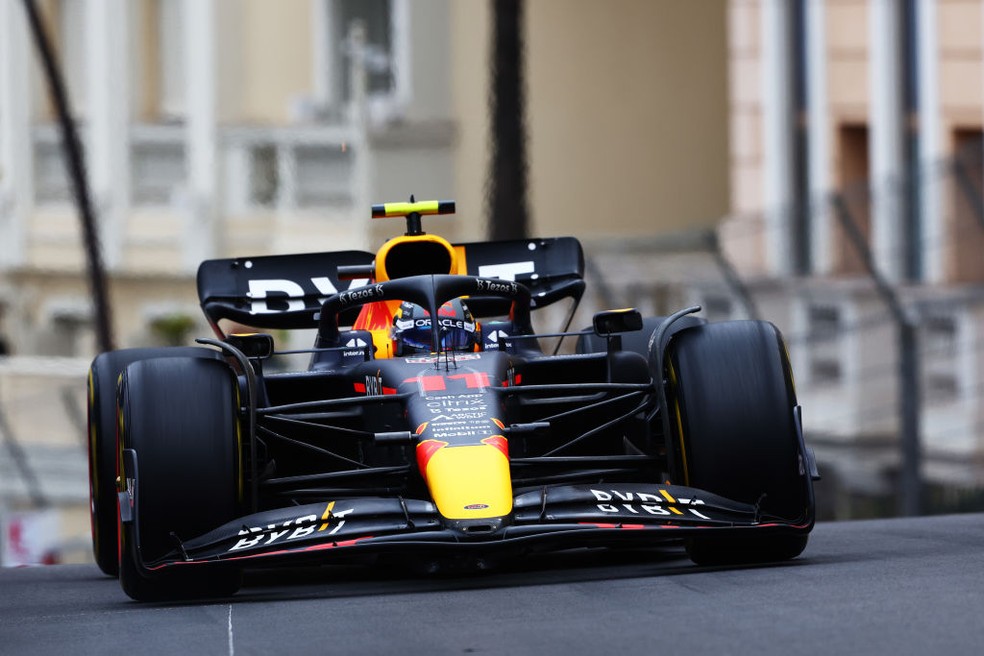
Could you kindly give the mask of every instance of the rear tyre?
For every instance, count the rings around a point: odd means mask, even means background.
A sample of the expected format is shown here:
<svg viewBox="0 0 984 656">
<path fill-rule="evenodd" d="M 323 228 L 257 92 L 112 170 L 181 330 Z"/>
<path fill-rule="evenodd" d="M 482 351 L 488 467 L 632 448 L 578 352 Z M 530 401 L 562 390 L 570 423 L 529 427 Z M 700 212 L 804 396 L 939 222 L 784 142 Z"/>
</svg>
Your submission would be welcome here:
<svg viewBox="0 0 984 656">
<path fill-rule="evenodd" d="M 88 378 L 88 452 L 91 532 L 94 556 L 97 564 L 104 573 L 111 576 L 118 576 L 117 532 L 116 445 L 117 411 L 117 382 L 122 372 L 128 365 L 141 360 L 160 357 L 193 357 L 216 359 L 220 357 L 215 350 L 193 347 L 166 348 L 135 348 L 102 353 L 95 358 L 90 368 Z"/>
<path fill-rule="evenodd" d="M 154 575 L 145 575 L 138 566 L 134 538 L 139 527 L 140 559 L 151 567 L 185 540 L 199 536 L 239 516 L 241 492 L 238 385 L 232 371 L 224 362 L 194 358 L 170 358 L 139 361 L 126 368 L 121 384 L 122 448 L 134 449 L 137 455 L 136 523 L 128 523 L 121 533 L 119 581 L 127 595 L 141 601 L 226 596 L 235 592 L 241 585 L 241 571 L 227 566 L 191 565 L 167 568 Z M 123 472 L 124 478 L 132 476 L 132 472 Z"/>
<path fill-rule="evenodd" d="M 786 350 L 778 329 L 770 323 L 757 321 L 737 321 L 701 325 L 678 333 L 670 345 L 670 411 L 680 413 L 675 429 L 681 463 L 678 475 L 687 485 L 749 504 L 758 504 L 763 518 L 776 517 L 803 527 L 798 533 L 782 527 L 774 532 L 759 527 L 744 535 L 696 537 L 688 543 L 688 554 L 697 564 L 724 564 L 780 561 L 798 556 L 805 548 L 814 517 L 812 482 L 802 464 L 798 430 L 794 413 L 796 401 Z"/>
</svg>

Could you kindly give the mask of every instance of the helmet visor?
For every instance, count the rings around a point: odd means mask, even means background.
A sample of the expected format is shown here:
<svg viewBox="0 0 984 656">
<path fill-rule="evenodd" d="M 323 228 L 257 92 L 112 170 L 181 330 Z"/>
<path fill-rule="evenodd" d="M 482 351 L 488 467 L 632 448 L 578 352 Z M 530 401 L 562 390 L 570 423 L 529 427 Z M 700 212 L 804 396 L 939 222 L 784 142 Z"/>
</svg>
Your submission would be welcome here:
<svg viewBox="0 0 984 656">
<path fill-rule="evenodd" d="M 432 337 L 430 326 L 407 328 L 399 333 L 399 340 L 401 341 L 404 351 L 410 353 L 431 353 Z"/>
<path fill-rule="evenodd" d="M 405 351 L 415 353 L 430 353 L 436 351 L 432 346 L 432 334 L 430 326 L 418 326 L 401 331 L 399 337 Z M 440 337 L 440 350 L 469 351 L 474 347 L 475 341 L 474 334 L 462 328 L 454 328 L 440 327 L 439 331 Z"/>
</svg>

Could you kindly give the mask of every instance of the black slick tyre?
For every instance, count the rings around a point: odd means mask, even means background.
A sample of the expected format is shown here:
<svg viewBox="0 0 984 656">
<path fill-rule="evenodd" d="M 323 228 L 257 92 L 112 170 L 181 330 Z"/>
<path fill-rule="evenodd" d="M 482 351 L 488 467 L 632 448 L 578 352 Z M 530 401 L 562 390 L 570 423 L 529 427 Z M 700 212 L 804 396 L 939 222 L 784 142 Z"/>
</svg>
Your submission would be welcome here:
<svg viewBox="0 0 984 656">
<path fill-rule="evenodd" d="M 118 576 L 117 531 L 117 499 L 116 476 L 117 382 L 122 372 L 128 365 L 141 360 L 162 357 L 193 357 L 215 359 L 219 357 L 215 350 L 195 347 L 173 347 L 169 348 L 142 348 L 126 349 L 102 353 L 94 359 L 88 375 L 88 452 L 91 532 L 94 557 L 101 571 L 110 576 Z"/>
<path fill-rule="evenodd" d="M 224 596 L 235 593 L 241 582 L 240 571 L 220 565 L 178 565 L 151 574 L 141 569 L 140 562 L 149 567 L 179 546 L 181 540 L 197 537 L 237 517 L 241 506 L 241 473 L 238 388 L 234 374 L 224 362 L 197 358 L 169 358 L 139 361 L 126 368 L 121 384 L 122 448 L 136 451 L 136 523 L 127 523 L 121 534 L 119 579 L 125 592 L 136 600 L 149 601 Z M 138 529 L 140 553 L 135 549 Z M 123 472 L 124 479 L 132 476 L 132 472 Z"/>
<path fill-rule="evenodd" d="M 688 553 L 697 564 L 725 564 L 782 561 L 798 556 L 805 548 L 814 517 L 812 482 L 804 469 L 795 414 L 796 398 L 786 351 L 779 330 L 770 323 L 758 321 L 735 321 L 701 325 L 676 334 L 669 348 L 670 409 L 679 462 L 677 477 L 687 485 L 738 501 L 758 505 L 764 523 L 771 516 L 800 527 L 755 528 L 743 533 L 711 534 L 689 540 Z"/>
</svg>

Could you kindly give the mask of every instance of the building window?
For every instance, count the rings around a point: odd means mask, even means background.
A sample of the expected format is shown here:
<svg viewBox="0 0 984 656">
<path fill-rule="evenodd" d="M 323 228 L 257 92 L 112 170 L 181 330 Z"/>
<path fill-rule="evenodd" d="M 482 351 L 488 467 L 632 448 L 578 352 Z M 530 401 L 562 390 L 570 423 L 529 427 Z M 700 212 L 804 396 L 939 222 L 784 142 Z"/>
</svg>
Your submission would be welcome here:
<svg viewBox="0 0 984 656">
<path fill-rule="evenodd" d="M 161 205 L 170 203 L 175 188 L 184 183 L 185 175 L 184 149 L 182 144 L 169 144 L 135 145 L 133 149 L 134 179 L 137 183 L 134 190 L 134 200 L 137 204 L 150 205 Z"/>
<path fill-rule="evenodd" d="M 35 330 L 36 350 L 54 356 L 73 357 L 94 352 L 95 334 L 91 307 L 86 300 L 62 297 L 56 297 L 46 302 L 42 309 L 43 322 Z"/>
<path fill-rule="evenodd" d="M 870 208 L 871 194 L 869 188 L 869 132 L 866 124 L 842 124 L 838 131 L 839 173 L 838 180 L 845 207 L 851 220 L 862 235 L 866 243 L 870 248 Z M 839 222 L 835 232 L 837 247 L 835 254 L 835 273 L 851 275 L 865 273 L 865 264 Z"/>
<path fill-rule="evenodd" d="M 921 351 L 923 355 L 924 370 L 923 381 L 923 396 L 928 403 L 942 403 L 955 401 L 960 391 L 959 379 L 956 372 L 959 338 L 959 325 L 955 316 L 948 314 L 933 314 L 925 319 L 922 328 L 922 338 Z"/>
<path fill-rule="evenodd" d="M 35 201 L 38 205 L 69 203 L 72 199 L 72 194 L 70 182 L 66 170 L 66 165 L 58 137 L 53 130 L 45 129 L 40 129 L 35 132 L 34 159 Z"/>
<path fill-rule="evenodd" d="M 393 61 L 390 0 L 337 0 L 339 21 L 343 37 L 349 34 L 350 27 L 356 21 L 362 21 L 366 30 L 366 52 L 367 92 L 371 95 L 387 94 L 393 90 Z M 346 100 L 350 99 L 351 84 L 350 75 L 352 63 L 350 59 L 351 51 L 345 47 L 341 77 L 343 84 L 343 96 Z"/>
<path fill-rule="evenodd" d="M 272 144 L 259 144 L 249 148 L 249 200 L 252 205 L 269 208 L 273 207 L 277 204 L 279 184 L 278 159 L 276 146 Z"/>
<path fill-rule="evenodd" d="M 246 144 L 239 150 L 242 164 L 236 166 L 247 186 L 234 196 L 233 204 L 238 207 L 244 202 L 243 210 L 280 208 L 317 209 L 351 202 L 354 152 L 349 148 L 340 148 L 338 144 L 309 142 L 305 143 L 259 141 Z"/>
<path fill-rule="evenodd" d="M 734 315 L 734 304 L 731 298 L 727 296 L 719 294 L 708 293 L 704 295 L 702 304 L 705 316 L 709 322 L 731 320 Z"/>
<path fill-rule="evenodd" d="M 984 249 L 984 162 L 981 157 L 984 152 L 984 133 L 978 128 L 956 129 L 953 134 L 954 155 L 950 204 L 952 208 L 951 235 L 944 247 L 948 256 L 944 258 L 950 269 L 947 276 L 949 281 L 960 283 L 979 283 L 984 281 L 984 258 L 980 257 Z"/>
<path fill-rule="evenodd" d="M 808 333 L 809 354 L 808 373 L 809 379 L 816 384 L 840 384 L 843 379 L 840 352 L 840 337 L 842 329 L 842 316 L 840 308 L 833 305 L 821 304 L 808 305 L 807 311 L 809 328 Z"/>
<path fill-rule="evenodd" d="M 350 187 L 353 167 L 352 162 L 352 151 L 347 149 L 343 150 L 323 145 L 298 145 L 295 150 L 295 155 L 297 182 L 297 207 L 318 207 L 329 206 L 350 201 L 351 196 Z"/>
<path fill-rule="evenodd" d="M 320 6 L 321 20 L 317 22 L 319 32 L 316 39 L 321 45 L 315 49 L 316 86 L 322 108 L 330 113 L 352 100 L 352 83 L 351 76 L 354 52 L 349 39 L 353 24 L 358 21 L 365 26 L 366 44 L 363 61 L 367 77 L 367 92 L 371 110 L 377 118 L 391 118 L 399 115 L 410 95 L 409 12 L 409 0 L 323 0 Z"/>
<path fill-rule="evenodd" d="M 155 131 L 134 133 L 131 149 L 133 200 L 134 204 L 156 206 L 167 205 L 173 202 L 175 190 L 184 186 L 187 178 L 186 167 L 185 146 L 179 128 L 167 127 L 165 132 Z"/>
</svg>

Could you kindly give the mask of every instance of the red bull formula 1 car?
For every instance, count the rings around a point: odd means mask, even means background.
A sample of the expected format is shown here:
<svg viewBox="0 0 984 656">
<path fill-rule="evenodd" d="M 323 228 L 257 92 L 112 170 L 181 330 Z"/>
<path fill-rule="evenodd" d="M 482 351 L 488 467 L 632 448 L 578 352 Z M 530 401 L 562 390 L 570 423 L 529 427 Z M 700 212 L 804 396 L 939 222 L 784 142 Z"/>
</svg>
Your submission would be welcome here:
<svg viewBox="0 0 984 656">
<path fill-rule="evenodd" d="M 209 260 L 198 269 L 200 303 L 217 336 L 192 347 L 117 350 L 97 356 L 89 375 L 89 450 L 93 545 L 98 565 L 138 601 L 233 594 L 240 587 L 243 568 L 405 558 L 417 564 L 479 567 L 532 552 L 624 544 L 681 543 L 698 565 L 782 561 L 801 554 L 814 523 L 815 459 L 805 445 L 788 357 L 779 330 L 764 321 L 704 322 L 692 307 L 666 317 L 643 317 L 633 309 L 599 312 L 587 330 L 535 335 L 530 314 L 561 300 L 569 305 L 568 323 L 585 289 L 583 251 L 574 237 L 454 244 L 422 230 L 421 216 L 453 212 L 452 201 L 375 205 L 375 217 L 406 217 L 406 232 L 372 253 L 352 251 Z M 301 371 L 273 371 L 275 345 L 267 333 L 224 334 L 226 321 L 266 330 L 317 329 L 308 365 Z M 542 349 L 544 337 L 576 342 L 574 354 Z"/>
</svg>

